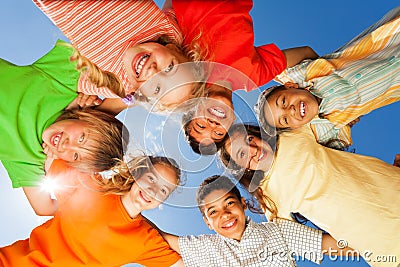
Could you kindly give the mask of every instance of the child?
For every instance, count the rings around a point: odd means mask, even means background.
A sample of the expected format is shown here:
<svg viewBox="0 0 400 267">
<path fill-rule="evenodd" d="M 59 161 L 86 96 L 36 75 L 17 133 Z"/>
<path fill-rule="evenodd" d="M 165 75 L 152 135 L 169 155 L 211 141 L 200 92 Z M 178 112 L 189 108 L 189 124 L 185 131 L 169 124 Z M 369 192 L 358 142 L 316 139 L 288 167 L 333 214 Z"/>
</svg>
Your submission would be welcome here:
<svg viewBox="0 0 400 267">
<path fill-rule="evenodd" d="M 370 251 L 375 255 L 393 255 L 400 256 L 400 208 L 398 204 L 400 200 L 400 169 L 375 158 L 337 150 L 325 147 L 316 142 L 311 130 L 307 125 L 290 132 L 285 132 L 279 135 L 276 146 L 276 152 L 272 152 L 270 141 L 263 140 L 263 134 L 259 127 L 253 126 L 256 130 L 250 131 L 242 125 L 234 125 L 229 132 L 229 138 L 220 153 L 220 157 L 225 165 L 236 170 L 234 174 L 245 187 L 256 196 L 259 201 L 266 200 L 262 205 L 268 218 L 277 217 L 291 219 L 291 213 L 299 213 L 329 233 L 336 239 L 345 239 L 351 247 L 360 251 Z M 269 151 L 259 160 L 262 151 Z M 275 205 L 277 209 L 277 214 L 274 210 Z M 249 140 L 245 144 L 242 140 Z"/>
<path fill-rule="evenodd" d="M 218 235 L 183 236 L 179 237 L 167 234 L 163 234 L 171 247 L 180 253 L 186 266 L 296 266 L 293 256 L 304 256 L 318 264 L 322 258 L 322 251 L 336 249 L 336 252 L 343 252 L 349 248 L 341 251 L 336 245 L 336 241 L 328 235 L 322 235 L 321 231 L 293 222 L 285 220 L 278 220 L 258 224 L 245 217 L 245 210 L 249 205 L 241 195 L 234 183 L 226 176 L 214 175 L 204 180 L 197 191 L 197 198 L 198 206 L 205 222 L 210 229 L 215 231 Z"/>
<path fill-rule="evenodd" d="M 122 162 L 107 173 L 104 178 L 97 175 L 94 180 L 90 176 L 68 166 L 60 160 L 56 160 L 49 171 L 58 184 L 55 194 L 59 200 L 60 205 L 53 218 L 34 229 L 28 239 L 18 241 L 6 247 L 0 248 L 0 266 L 9 266 L 121 266 L 128 263 L 134 262 L 147 266 L 171 266 L 176 263 L 180 265 L 180 257 L 172 250 L 155 229 L 148 224 L 141 215 L 141 211 L 155 208 L 163 202 L 176 187 L 180 180 L 180 171 L 173 160 L 163 157 L 151 157 L 141 156 L 130 160 L 127 164 Z"/>
<path fill-rule="evenodd" d="M 340 140 L 334 144 L 335 147 L 344 148 L 352 144 L 350 128 L 355 120 L 375 109 L 400 100 L 400 80 L 398 74 L 400 70 L 399 45 L 400 37 L 400 6 L 390 12 L 379 21 L 343 47 L 335 52 L 313 61 L 306 61 L 285 71 L 279 78 L 284 85 L 272 87 L 266 90 L 260 95 L 257 107 L 258 116 L 264 130 L 270 134 L 275 134 L 275 126 L 278 131 L 295 129 L 309 123 L 318 142 L 324 144 L 334 140 Z"/>
<path fill-rule="evenodd" d="M 271 80 L 286 68 L 293 66 L 302 60 L 308 58 L 315 58 L 319 56 L 309 47 L 302 47 L 280 50 L 276 45 L 271 44 L 255 47 L 252 19 L 249 13 L 253 5 L 252 1 L 245 0 L 237 1 L 226 0 L 212 1 L 180 0 L 173 0 L 171 4 L 184 37 L 183 44 L 190 47 L 199 46 L 203 47 L 205 52 L 204 59 L 217 62 L 231 67 L 236 70 L 233 79 L 227 79 L 230 83 L 229 90 L 233 91 L 243 89 L 250 91 L 258 88 Z M 186 116 L 184 120 L 184 130 L 194 152 L 204 154 L 214 154 L 221 145 L 226 136 L 226 132 L 232 124 L 224 125 L 219 118 L 210 118 L 211 123 L 207 124 L 205 119 L 195 113 L 201 113 L 197 110 Z M 203 127 L 201 135 L 192 129 L 199 127 L 199 121 Z M 245 76 L 248 81 L 244 81 L 240 76 Z M 228 100 L 232 103 L 232 95 Z M 216 124 L 219 129 L 213 129 Z M 206 91 L 211 92 L 212 88 Z"/>
<path fill-rule="evenodd" d="M 112 116 L 102 112 L 88 109 L 80 111 L 76 109 L 63 111 L 66 107 L 76 100 L 77 94 L 78 79 L 80 72 L 76 70 L 76 64 L 68 60 L 73 53 L 73 49 L 60 40 L 50 52 L 31 65 L 25 66 L 17 66 L 4 60 L 0 59 L 1 76 L 0 80 L 1 96 L 1 125 L 6 131 L 2 131 L 0 139 L 3 144 L 0 149 L 0 158 L 12 182 L 12 187 L 22 187 L 31 205 L 38 215 L 52 215 L 57 207 L 57 202 L 39 188 L 45 174 L 44 166 L 47 154 L 51 157 L 63 159 L 72 165 L 88 172 L 96 172 L 108 169 L 114 165 L 117 159 L 122 159 L 123 153 L 127 144 L 128 132 L 120 121 Z"/>
<path fill-rule="evenodd" d="M 133 93 L 137 92 L 136 96 L 139 100 L 150 101 L 158 98 L 164 108 L 172 108 L 189 99 L 205 95 L 202 84 L 192 82 L 199 80 L 202 75 L 202 71 L 193 64 L 179 64 L 187 62 L 198 61 L 197 57 L 190 51 L 183 50 L 180 46 L 182 38 L 176 23 L 165 14 L 151 1 L 130 1 L 120 0 L 90 1 L 58 1 L 34 0 L 35 4 L 47 15 L 81 53 L 86 58 L 98 66 L 97 70 L 103 73 L 106 79 L 101 81 L 85 76 L 80 77 L 79 85 L 86 94 L 100 95 L 117 99 L 109 99 L 104 102 L 101 108 L 116 114 L 126 107 Z M 158 84 L 145 84 L 155 73 L 160 73 L 155 79 Z M 109 92 L 107 88 L 100 93 L 96 87 L 106 86 L 114 93 Z M 127 96 L 125 103 L 118 98 Z M 179 86 L 177 90 L 171 88 Z"/>
</svg>

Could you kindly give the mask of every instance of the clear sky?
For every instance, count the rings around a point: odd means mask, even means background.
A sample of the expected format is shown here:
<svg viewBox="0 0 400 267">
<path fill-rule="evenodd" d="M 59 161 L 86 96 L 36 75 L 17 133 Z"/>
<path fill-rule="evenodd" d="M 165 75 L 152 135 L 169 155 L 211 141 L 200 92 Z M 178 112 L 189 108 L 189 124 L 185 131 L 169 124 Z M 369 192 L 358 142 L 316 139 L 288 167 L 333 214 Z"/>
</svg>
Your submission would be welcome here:
<svg viewBox="0 0 400 267">
<path fill-rule="evenodd" d="M 359 1 L 355 0 L 319 1 L 321 0 L 295 1 L 284 0 L 276 1 L 255 0 L 252 12 L 254 23 L 256 45 L 276 43 L 281 49 L 305 45 L 313 47 L 316 52 L 323 55 L 336 49 L 383 16 L 388 11 L 398 5 L 398 0 L 377 1 L 373 0 Z M 179 118 L 173 117 L 167 119 L 156 116 L 148 116 L 147 112 L 140 108 L 134 108 L 118 116 L 129 126 L 136 145 L 143 149 L 176 157 L 178 161 L 187 172 L 187 182 L 185 188 L 174 194 L 162 208 L 144 213 L 149 217 L 162 229 L 179 235 L 209 233 L 195 205 L 194 198 L 196 187 L 203 179 L 211 175 L 222 173 L 214 157 L 197 157 L 184 142 L 182 135 L 179 131 Z M 30 0 L 3 0 L 0 4 L 0 57 L 19 65 L 30 64 L 51 49 L 57 38 L 66 39 L 35 6 Z M 400 153 L 400 148 L 397 141 L 400 115 L 400 102 L 373 112 L 363 117 L 360 122 L 353 127 L 354 148 L 356 153 L 374 156 L 392 164 L 395 153 Z M 11 184 L 5 170 L 0 165 L 0 226 L 0 247 L 9 244 L 19 239 L 27 238 L 33 228 L 49 218 L 35 216 L 21 189 L 11 189 Z M 239 92 L 234 98 L 236 111 L 240 113 L 242 122 L 254 120 L 250 109 L 256 101 L 259 91 L 249 93 Z M 354 262 L 332 261 L 326 258 L 321 266 L 369 266 L 364 262 Z M 312 262 L 299 262 L 298 266 L 313 266 Z M 254 220 L 261 221 L 265 219 L 258 215 L 251 215 Z M 348 226 L 357 228 L 357 222 Z M 139 121 L 138 117 L 147 119 Z M 3 141 L 2 145 L 8 145 Z M 158 0 L 158 4 L 163 2 Z"/>
</svg>

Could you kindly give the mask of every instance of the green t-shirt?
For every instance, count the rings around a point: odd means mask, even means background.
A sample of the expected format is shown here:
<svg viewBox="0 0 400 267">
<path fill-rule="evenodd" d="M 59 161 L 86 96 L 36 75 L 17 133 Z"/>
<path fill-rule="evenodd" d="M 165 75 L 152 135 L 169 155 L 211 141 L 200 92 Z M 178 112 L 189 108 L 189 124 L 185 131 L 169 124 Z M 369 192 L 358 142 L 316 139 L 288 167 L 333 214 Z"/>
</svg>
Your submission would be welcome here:
<svg viewBox="0 0 400 267">
<path fill-rule="evenodd" d="M 32 65 L 24 66 L 17 66 L 0 58 L 0 124 L 2 128 L 0 132 L 0 159 L 7 171 L 14 187 L 37 186 L 44 175 L 44 162 L 46 157 L 41 146 L 42 142 L 42 132 L 56 120 L 66 106 L 75 99 L 77 95 L 78 81 L 80 73 L 76 70 L 76 63 L 69 61 L 72 54 L 72 48 L 62 41 L 58 41 L 54 48 Z"/>
</svg>

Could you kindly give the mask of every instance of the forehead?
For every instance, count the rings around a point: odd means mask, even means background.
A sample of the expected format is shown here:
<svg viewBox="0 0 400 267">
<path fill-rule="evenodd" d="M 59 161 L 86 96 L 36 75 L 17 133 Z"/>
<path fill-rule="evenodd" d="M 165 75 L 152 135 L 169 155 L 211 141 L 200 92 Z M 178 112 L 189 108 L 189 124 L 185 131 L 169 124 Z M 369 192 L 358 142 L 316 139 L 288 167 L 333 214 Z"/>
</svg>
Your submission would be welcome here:
<svg viewBox="0 0 400 267">
<path fill-rule="evenodd" d="M 172 167 L 168 166 L 167 165 L 158 163 L 159 164 L 155 164 L 150 172 L 151 173 L 155 175 L 159 178 L 158 183 L 160 184 L 172 186 L 176 186 L 178 181 L 178 177 L 175 171 Z"/>
<path fill-rule="evenodd" d="M 219 190 L 214 190 L 209 193 L 209 194 L 205 196 L 202 202 L 202 204 L 206 209 L 210 207 L 216 206 L 223 205 L 223 204 L 227 198 L 233 198 L 237 199 L 237 197 L 232 193 L 225 189 L 217 189 Z"/>
</svg>

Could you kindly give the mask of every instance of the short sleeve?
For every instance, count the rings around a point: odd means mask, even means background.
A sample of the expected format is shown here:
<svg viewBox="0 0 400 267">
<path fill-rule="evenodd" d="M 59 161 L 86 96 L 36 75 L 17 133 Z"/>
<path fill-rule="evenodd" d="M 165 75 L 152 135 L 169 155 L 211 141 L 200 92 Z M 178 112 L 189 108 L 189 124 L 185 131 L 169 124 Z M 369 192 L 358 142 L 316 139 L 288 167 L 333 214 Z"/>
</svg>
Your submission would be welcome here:
<svg viewBox="0 0 400 267">
<path fill-rule="evenodd" d="M 208 235 L 204 235 L 196 236 L 191 235 L 189 236 L 180 236 L 178 239 L 179 246 L 181 253 L 182 258 L 184 262 L 185 266 L 206 266 L 207 264 L 205 254 L 206 256 L 209 252 L 206 251 L 207 245 Z"/>
<path fill-rule="evenodd" d="M 143 225 L 145 227 L 149 227 L 147 231 L 148 235 L 145 239 L 141 240 L 141 242 L 145 242 L 146 251 L 142 254 L 138 256 L 138 257 L 135 261 L 136 263 L 141 264 L 145 266 L 170 266 L 177 262 L 181 258 L 178 253 L 175 252 L 162 237 L 157 230 L 151 227 L 151 226 L 144 222 Z"/>
<path fill-rule="evenodd" d="M 252 1 L 246 0 L 229 0 L 209 1 L 195 0 L 191 1 L 173 0 L 172 2 L 176 17 L 183 34 L 185 45 L 190 45 L 195 38 L 199 38 L 198 42 L 200 46 L 212 52 L 206 59 L 230 66 L 238 70 L 243 73 L 253 81 L 258 87 L 270 81 L 286 68 L 286 59 L 282 51 L 275 44 L 269 44 L 257 47 L 254 46 L 254 35 L 253 22 L 249 12 L 253 5 Z M 241 89 L 240 85 L 236 86 L 234 85 L 232 90 Z"/>
<path fill-rule="evenodd" d="M 311 121 L 310 126 L 315 136 L 318 143 L 334 148 L 341 149 L 348 147 L 352 144 L 351 131 L 349 126 L 339 127 L 334 125 L 333 123 L 326 119 L 315 118 Z"/>
<path fill-rule="evenodd" d="M 320 263 L 323 257 L 322 250 L 322 231 L 291 221 L 282 219 L 278 219 L 273 221 L 278 227 L 281 233 L 283 238 L 288 246 L 290 252 L 296 257 L 303 257 L 307 259 L 316 263 Z"/>
<path fill-rule="evenodd" d="M 8 161 L 9 160 L 2 160 L 2 163 L 8 174 L 12 182 L 12 188 L 26 187 L 35 186 L 39 186 L 45 174 L 43 169 L 44 161 L 42 165 L 36 165 L 28 163 Z"/>
</svg>

